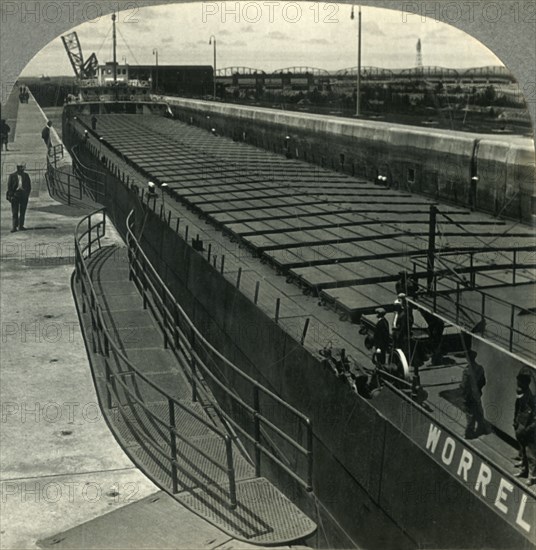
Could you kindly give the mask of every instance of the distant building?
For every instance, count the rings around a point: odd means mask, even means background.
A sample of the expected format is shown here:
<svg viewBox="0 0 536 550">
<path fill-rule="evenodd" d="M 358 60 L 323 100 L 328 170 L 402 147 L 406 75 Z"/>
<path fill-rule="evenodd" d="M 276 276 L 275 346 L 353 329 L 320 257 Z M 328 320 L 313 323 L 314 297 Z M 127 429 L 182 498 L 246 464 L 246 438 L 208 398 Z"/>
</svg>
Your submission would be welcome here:
<svg viewBox="0 0 536 550">
<path fill-rule="evenodd" d="M 165 93 L 184 95 L 206 95 L 211 94 L 213 87 L 213 68 L 209 65 L 159 65 L 157 69 L 156 65 L 133 65 L 116 63 L 116 82 L 136 86 L 147 87 L 154 91 Z M 98 80 L 100 85 L 112 85 L 114 81 L 114 62 L 108 62 L 98 67 Z"/>
</svg>

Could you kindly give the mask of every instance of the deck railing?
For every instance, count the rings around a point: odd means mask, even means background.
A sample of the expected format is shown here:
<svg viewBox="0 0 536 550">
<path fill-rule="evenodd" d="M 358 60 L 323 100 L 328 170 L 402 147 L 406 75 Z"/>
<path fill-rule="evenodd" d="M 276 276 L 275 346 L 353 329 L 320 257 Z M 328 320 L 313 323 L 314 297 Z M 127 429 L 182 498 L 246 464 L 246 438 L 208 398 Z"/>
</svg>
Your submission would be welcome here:
<svg viewBox="0 0 536 550">
<path fill-rule="evenodd" d="M 480 333 L 498 341 L 510 352 L 519 352 L 532 355 L 536 346 L 536 338 L 534 334 L 534 324 L 531 320 L 524 329 L 515 328 L 516 320 L 530 315 L 529 319 L 534 315 L 534 311 L 493 295 L 489 292 L 477 287 L 475 281 L 476 274 L 475 259 L 479 255 L 489 255 L 490 251 L 452 252 L 440 254 L 441 266 L 435 270 L 432 281 L 432 288 L 422 293 L 430 298 L 433 312 L 452 316 L 452 320 L 458 324 L 466 324 L 472 322 L 480 322 Z M 513 249 L 508 251 L 500 250 L 495 253 L 512 260 L 504 265 L 491 264 L 488 269 L 511 268 L 512 280 L 504 285 L 520 284 L 518 269 L 536 268 L 535 261 L 527 261 L 527 257 L 531 259 L 535 255 L 532 250 Z M 443 260 L 445 256 L 452 256 L 469 262 L 469 270 L 464 272 L 469 274 L 469 280 L 462 277 L 463 269 L 459 269 L 459 261 L 456 265 L 456 269 Z M 479 296 L 478 305 L 470 305 L 464 302 L 467 293 L 475 293 Z M 414 258 L 414 268 L 424 259 Z"/>
<path fill-rule="evenodd" d="M 143 409 L 147 415 L 167 433 L 169 448 L 163 449 L 159 441 L 148 438 L 143 433 L 136 433 L 171 465 L 171 478 L 173 494 L 179 491 L 178 476 L 180 465 L 177 459 L 177 438 L 184 443 L 227 475 L 229 484 L 229 507 L 234 509 L 237 505 L 235 471 L 233 457 L 232 439 L 228 434 L 219 429 L 189 407 L 166 392 L 144 375 L 123 353 L 109 331 L 88 267 L 86 259 L 91 257 L 94 251 L 101 248 L 101 239 L 106 233 L 106 213 L 104 208 L 92 213 L 81 220 L 77 226 L 75 234 L 75 268 L 76 280 L 81 287 L 82 305 L 82 312 L 89 315 L 91 322 L 91 342 L 94 353 L 100 355 L 104 364 L 106 383 L 106 408 L 111 409 L 114 404 L 114 394 L 120 404 L 117 390 L 119 384 L 130 404 L 134 403 Z M 179 408 L 220 438 L 224 443 L 226 451 L 226 465 L 220 464 L 186 437 L 178 430 L 175 419 L 175 412 Z M 124 380 L 133 378 L 144 383 L 162 396 L 162 400 L 167 403 L 168 421 L 164 421 L 149 408 L 146 403 L 137 396 L 130 385 Z M 207 488 L 203 482 L 199 482 L 202 487 Z"/>
</svg>

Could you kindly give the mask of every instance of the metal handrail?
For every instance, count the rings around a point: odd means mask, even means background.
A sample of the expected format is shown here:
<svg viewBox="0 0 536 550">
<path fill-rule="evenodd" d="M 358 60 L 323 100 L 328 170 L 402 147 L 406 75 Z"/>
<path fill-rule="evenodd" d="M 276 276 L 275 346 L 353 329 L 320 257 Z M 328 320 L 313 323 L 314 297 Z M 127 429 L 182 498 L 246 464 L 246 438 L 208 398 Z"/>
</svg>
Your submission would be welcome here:
<svg viewBox="0 0 536 550">
<path fill-rule="evenodd" d="M 489 320 L 498 325 L 508 330 L 509 334 L 509 339 L 508 350 L 513 352 L 514 344 L 513 334 L 516 334 L 523 337 L 532 342 L 536 342 L 536 337 L 533 336 L 514 327 L 513 325 L 516 309 L 520 312 L 531 312 L 527 309 L 499 298 L 494 297 L 487 293 L 479 292 L 477 288 L 471 290 L 477 292 L 482 296 L 480 311 L 468 305 L 461 304 L 461 292 L 457 288 L 456 295 L 456 302 L 454 303 L 456 314 L 456 322 L 459 322 L 458 314 L 460 309 L 463 309 L 464 313 L 469 312 L 477 315 L 484 320 Z M 494 301 L 502 305 L 507 306 L 510 311 L 510 325 L 485 314 L 486 303 L 490 301 Z M 437 297 L 434 297 L 433 306 L 433 311 L 437 312 L 438 306 L 437 301 Z M 448 300 L 448 296 L 443 296 L 439 293 L 438 296 Z M 518 342 L 519 347 L 524 348 L 524 346 L 519 346 Z"/>
<path fill-rule="evenodd" d="M 89 302 L 93 331 L 93 344 L 95 352 L 108 358 L 111 350 L 115 358 L 124 363 L 129 370 L 122 373 L 112 374 L 107 361 L 105 360 L 108 398 L 107 406 L 111 409 L 112 403 L 109 385 L 115 388 L 115 382 L 118 381 L 128 396 L 144 408 L 145 412 L 168 429 L 172 438 L 178 437 L 206 459 L 212 462 L 212 458 L 183 436 L 179 434 L 174 423 L 174 409 L 176 405 L 224 440 L 226 451 L 227 463 L 226 467 L 216 463 L 223 471 L 227 472 L 229 479 L 230 508 L 235 508 L 237 504 L 236 495 L 236 485 L 232 452 L 232 441 L 230 437 L 190 408 L 167 393 L 150 380 L 132 364 L 119 348 L 108 330 L 100 304 L 85 260 L 84 253 L 89 250 L 88 258 L 92 253 L 93 245 L 97 242 L 100 249 L 100 234 L 99 229 L 102 225 L 104 235 L 106 224 L 106 209 L 102 208 L 93 212 L 80 220 L 75 229 L 75 267 L 76 279 L 82 283 L 82 299 L 83 313 L 87 311 L 87 302 Z M 121 381 L 120 376 L 126 374 L 138 376 L 146 383 L 165 397 L 168 401 L 170 424 L 163 421 L 132 393 L 128 386 Z M 173 438 L 171 442 L 172 452 L 172 457 L 166 456 L 172 466 L 172 473 L 173 493 L 178 491 L 178 481 L 175 442 Z M 102 214 L 102 220 L 92 226 L 92 217 L 98 214 Z M 84 236 L 88 236 L 88 244 L 84 247 L 80 241 Z M 98 236 L 93 241 L 92 234 L 96 228 Z M 81 226 L 87 222 L 87 230 L 81 231 Z M 99 349 L 96 348 L 95 331 L 98 339 Z M 102 346 L 101 335 L 104 341 L 104 347 Z M 89 289 L 89 298 L 87 293 L 86 285 Z"/>
<path fill-rule="evenodd" d="M 164 343 L 166 347 L 173 338 L 168 336 L 166 332 L 169 328 L 166 323 L 171 319 L 175 320 L 172 332 L 176 331 L 187 346 L 187 352 L 192 356 L 192 363 L 190 367 L 195 376 L 198 368 L 206 374 L 228 395 L 248 412 L 253 415 L 257 430 L 262 422 L 288 442 L 291 437 L 272 423 L 260 413 L 258 402 L 258 392 L 262 392 L 304 423 L 307 431 L 307 448 L 293 440 L 292 445 L 307 458 L 307 481 L 304 481 L 263 447 L 258 434 L 254 442 L 257 451 L 264 453 L 301 483 L 308 491 L 312 491 L 312 424 L 309 418 L 245 373 L 224 356 L 206 340 L 193 323 L 162 280 L 145 254 L 132 230 L 132 218 L 135 211 L 131 211 L 127 218 L 127 233 L 126 237 L 131 267 L 131 276 L 136 277 L 138 287 L 142 289 L 144 305 L 148 305 L 146 291 L 150 289 L 152 297 L 160 304 L 163 321 Z M 195 349 L 196 345 L 201 346 L 210 357 L 212 361 L 219 360 L 237 374 L 252 385 L 255 393 L 254 400 L 256 407 L 251 407 L 219 380 L 201 358 Z M 177 312 L 180 316 L 191 334 L 191 342 L 185 335 L 183 329 L 178 325 Z M 256 452 L 256 472 L 260 471 L 260 458 Z M 159 288 L 151 281 L 148 275 L 153 278 Z M 194 396 L 196 391 L 195 384 L 192 385 Z M 172 306 L 174 310 L 170 310 L 168 304 Z"/>
<path fill-rule="evenodd" d="M 74 145 L 71 150 L 71 154 L 73 161 L 73 169 L 80 173 L 85 181 L 85 190 L 92 200 L 99 202 L 96 197 L 99 196 L 105 199 L 106 193 L 106 174 L 92 168 L 85 166 L 81 161 L 77 153 L 78 145 Z M 92 189 L 88 188 L 87 183 L 94 184 Z M 94 174 L 88 176 L 88 172 Z"/>
<path fill-rule="evenodd" d="M 72 189 L 79 191 L 77 198 L 78 200 L 82 200 L 82 179 L 75 174 L 64 171 L 52 165 L 49 158 L 47 156 L 47 183 L 50 196 L 66 196 L 67 203 L 70 207 L 73 196 Z M 73 177 L 78 183 L 78 185 L 72 185 L 71 180 Z M 65 192 L 58 184 L 62 187 L 67 186 L 67 191 Z M 50 184 L 52 184 L 53 188 L 52 190 Z"/>
</svg>

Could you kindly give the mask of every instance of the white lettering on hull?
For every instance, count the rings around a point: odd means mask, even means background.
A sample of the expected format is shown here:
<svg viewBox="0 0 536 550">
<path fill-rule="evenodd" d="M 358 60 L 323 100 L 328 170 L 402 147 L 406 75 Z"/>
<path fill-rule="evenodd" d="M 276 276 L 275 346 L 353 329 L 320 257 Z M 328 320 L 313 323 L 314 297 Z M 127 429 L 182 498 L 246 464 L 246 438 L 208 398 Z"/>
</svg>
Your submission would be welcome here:
<svg viewBox="0 0 536 550">
<path fill-rule="evenodd" d="M 447 434 L 443 435 L 443 431 L 434 424 L 430 422 L 425 448 L 441 464 L 454 475 L 463 480 L 465 486 L 481 498 L 492 508 L 499 511 L 510 523 L 528 534 L 532 533 L 535 521 L 536 511 L 536 502 L 520 488 L 501 476 L 500 472 L 491 467 L 459 441 Z"/>
</svg>

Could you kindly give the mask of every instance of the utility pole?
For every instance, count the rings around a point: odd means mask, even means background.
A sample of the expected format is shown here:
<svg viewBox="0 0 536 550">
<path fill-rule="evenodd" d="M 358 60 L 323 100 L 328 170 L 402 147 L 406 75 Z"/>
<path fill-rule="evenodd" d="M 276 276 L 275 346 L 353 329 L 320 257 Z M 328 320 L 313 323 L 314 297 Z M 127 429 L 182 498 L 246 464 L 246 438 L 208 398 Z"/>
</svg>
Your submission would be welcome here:
<svg viewBox="0 0 536 550">
<path fill-rule="evenodd" d="M 115 11 L 112 15 L 113 29 L 113 75 L 114 85 L 117 81 L 117 50 L 116 45 L 117 47 L 116 40 L 116 16 Z"/>
<path fill-rule="evenodd" d="M 158 50 L 159 49 L 155 48 L 153 49 L 153 53 L 156 57 L 155 77 L 155 92 L 157 92 L 158 88 L 158 70 L 159 66 L 158 61 Z"/>
<path fill-rule="evenodd" d="M 358 8 L 358 44 L 357 63 L 356 100 L 356 116 L 359 117 L 361 113 L 360 112 L 360 100 L 361 78 L 361 46 L 362 22 L 361 5 Z M 352 21 L 354 18 L 354 8 L 352 5 L 351 17 Z"/>
<path fill-rule="evenodd" d="M 213 44 L 213 65 L 214 69 L 213 80 L 213 99 L 216 100 L 216 94 L 217 90 L 216 85 L 216 69 L 217 71 L 216 63 L 217 59 L 216 58 L 216 37 L 212 34 L 209 39 L 209 45 Z"/>
</svg>

